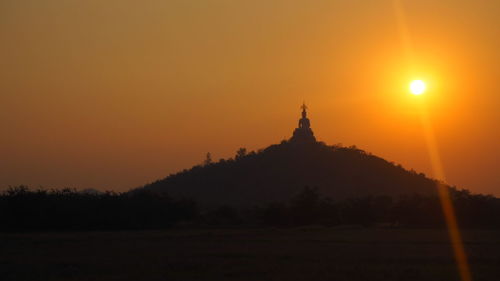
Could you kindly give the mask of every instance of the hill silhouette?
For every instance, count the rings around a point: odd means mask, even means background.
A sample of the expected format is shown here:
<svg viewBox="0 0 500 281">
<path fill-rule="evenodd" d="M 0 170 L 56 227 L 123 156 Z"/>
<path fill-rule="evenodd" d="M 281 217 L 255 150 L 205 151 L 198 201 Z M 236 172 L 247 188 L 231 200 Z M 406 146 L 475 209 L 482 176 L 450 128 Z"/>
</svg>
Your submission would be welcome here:
<svg viewBox="0 0 500 281">
<path fill-rule="evenodd" d="M 372 195 L 384 195 L 393 196 L 419 194 L 436 195 L 436 181 L 414 171 L 407 170 L 400 166 L 366 152 L 355 147 L 330 146 L 316 140 L 310 126 L 305 105 L 303 105 L 302 118 L 291 139 L 256 152 L 246 153 L 245 149 L 240 149 L 234 158 L 221 160 L 213 164 L 209 156 L 204 164 L 195 166 L 191 168 L 146 185 L 142 188 L 156 192 L 165 192 L 175 198 L 184 197 L 190 198 L 205 206 L 220 205 L 247 206 L 289 200 L 306 186 L 317 187 L 322 194 L 335 200 Z"/>
<path fill-rule="evenodd" d="M 234 159 L 222 160 L 216 163 L 207 163 L 203 165 L 199 165 L 144 186 L 144 189 L 159 192 L 165 192 L 174 197 L 184 197 L 191 198 L 203 205 L 256 205 L 272 202 L 289 200 L 306 186 L 317 187 L 321 193 L 335 200 L 371 195 L 386 195 L 393 196 L 417 194 L 428 195 L 434 195 L 436 191 L 436 181 L 428 178 L 423 174 L 419 174 L 353 147 L 329 146 L 321 142 L 301 143 L 295 143 L 291 141 L 285 141 L 280 144 L 270 146 L 262 151 L 245 154 L 240 153 Z"/>
</svg>

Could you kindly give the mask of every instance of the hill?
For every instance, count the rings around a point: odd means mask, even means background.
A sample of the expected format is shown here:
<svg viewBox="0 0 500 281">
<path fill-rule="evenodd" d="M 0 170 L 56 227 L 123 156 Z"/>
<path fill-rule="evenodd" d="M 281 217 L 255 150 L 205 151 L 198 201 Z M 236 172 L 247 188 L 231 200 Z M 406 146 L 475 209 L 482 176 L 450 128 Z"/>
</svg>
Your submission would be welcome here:
<svg viewBox="0 0 500 281">
<path fill-rule="evenodd" d="M 277 145 L 272 145 L 262 151 L 239 155 L 233 159 L 224 160 L 214 163 L 199 165 L 144 186 L 144 189 L 159 192 L 166 192 L 174 197 L 189 197 L 204 205 L 217 205 L 221 204 L 236 205 L 257 205 L 271 202 L 288 200 L 295 195 L 305 186 L 317 187 L 321 193 L 335 200 L 370 195 L 383 195 L 398 196 L 404 194 L 434 194 L 436 189 L 435 181 L 413 171 L 409 171 L 400 166 L 389 162 L 379 157 L 367 153 L 354 147 L 329 146 L 321 142 L 299 143 L 289 140 Z"/>
<path fill-rule="evenodd" d="M 203 165 L 198 165 L 144 186 L 145 190 L 167 193 L 174 197 L 186 197 L 191 198 L 203 205 L 232 205 L 237 206 L 265 204 L 271 202 L 288 200 L 294 196 L 305 186 L 317 187 L 321 193 L 335 200 L 371 195 L 381 195 L 398 196 L 404 194 L 418 194 L 431 195 L 436 193 L 436 182 L 422 174 L 407 170 L 402 167 L 353 147 L 330 146 L 316 140 L 310 126 L 310 122 L 304 104 L 301 118 L 292 138 L 276 145 L 272 145 L 260 151 L 247 153 L 242 148 L 234 159 L 222 160 L 216 163 L 207 162 Z"/>
</svg>

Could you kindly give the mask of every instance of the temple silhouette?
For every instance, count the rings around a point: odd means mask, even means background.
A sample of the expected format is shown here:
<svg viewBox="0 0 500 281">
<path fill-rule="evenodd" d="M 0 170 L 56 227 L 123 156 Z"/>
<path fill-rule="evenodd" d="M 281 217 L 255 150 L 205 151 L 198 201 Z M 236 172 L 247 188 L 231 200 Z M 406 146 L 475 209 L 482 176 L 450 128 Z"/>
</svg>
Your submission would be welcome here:
<svg viewBox="0 0 500 281">
<path fill-rule="evenodd" d="M 301 107 L 302 111 L 302 118 L 299 120 L 298 127 L 294 130 L 293 135 L 290 141 L 294 143 L 311 143 L 316 142 L 316 139 L 312 130 L 310 126 L 310 121 L 307 117 L 307 107 L 304 102 Z"/>
</svg>

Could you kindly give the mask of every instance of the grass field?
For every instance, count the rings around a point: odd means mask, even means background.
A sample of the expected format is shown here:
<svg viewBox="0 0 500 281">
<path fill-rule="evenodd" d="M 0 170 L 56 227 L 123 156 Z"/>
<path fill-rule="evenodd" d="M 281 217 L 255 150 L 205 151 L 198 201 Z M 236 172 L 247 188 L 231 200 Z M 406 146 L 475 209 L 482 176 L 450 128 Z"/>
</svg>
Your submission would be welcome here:
<svg viewBox="0 0 500 281">
<path fill-rule="evenodd" d="M 0 234 L 0 280 L 6 281 L 35 280 L 354 280 L 458 280 L 446 232 L 438 230 L 301 228 L 297 229 L 240 229 L 147 231 L 15 234 Z M 463 232 L 465 244 L 472 270 L 474 280 L 500 280 L 500 231 L 488 231 L 470 230 Z"/>
</svg>

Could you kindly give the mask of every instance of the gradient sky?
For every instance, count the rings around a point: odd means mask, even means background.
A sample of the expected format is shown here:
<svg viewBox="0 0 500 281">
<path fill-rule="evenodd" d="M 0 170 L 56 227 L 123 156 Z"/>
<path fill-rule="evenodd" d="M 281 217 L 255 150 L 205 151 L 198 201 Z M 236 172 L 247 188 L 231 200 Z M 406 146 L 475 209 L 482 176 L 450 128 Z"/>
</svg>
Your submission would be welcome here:
<svg viewBox="0 0 500 281">
<path fill-rule="evenodd" d="M 0 0 L 0 188 L 22 184 L 33 186 L 89 188 L 124 191 L 202 162 L 207 152 L 211 152 L 214 159 L 232 157 L 238 148 L 258 149 L 290 137 L 300 115 L 299 105 L 305 100 L 309 107 L 312 127 L 318 139 L 330 144 L 353 145 L 411 169 L 433 176 L 418 108 L 424 103 L 434 129 L 447 183 L 473 191 L 500 195 L 500 84 L 500 0 L 417 0 L 267 1 L 65 0 Z M 408 94 L 408 82 L 416 78 L 427 80 L 429 89 L 425 96 L 415 97 Z"/>
</svg>

